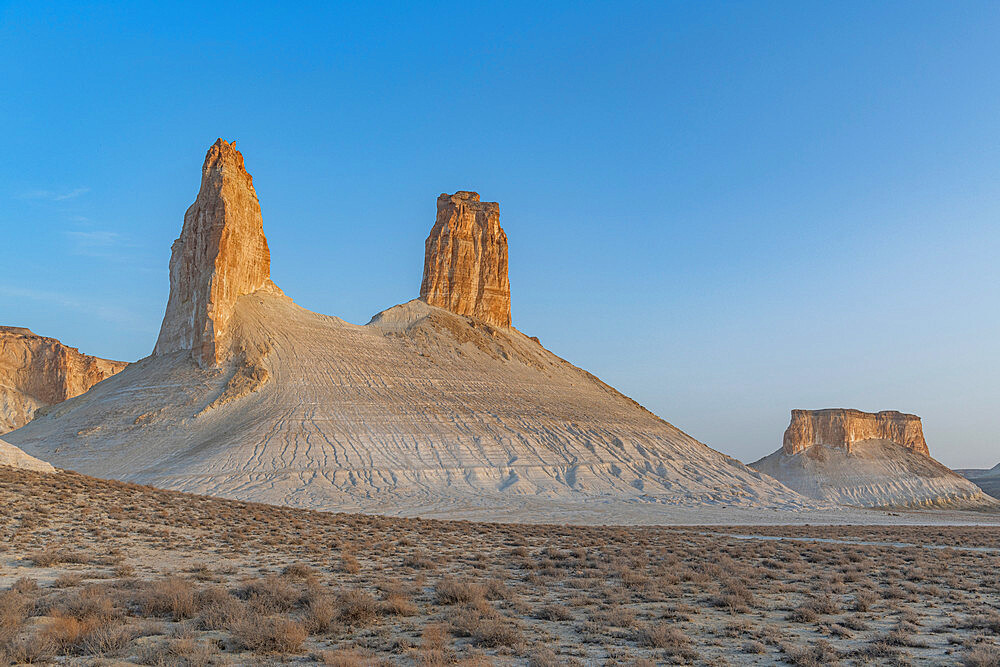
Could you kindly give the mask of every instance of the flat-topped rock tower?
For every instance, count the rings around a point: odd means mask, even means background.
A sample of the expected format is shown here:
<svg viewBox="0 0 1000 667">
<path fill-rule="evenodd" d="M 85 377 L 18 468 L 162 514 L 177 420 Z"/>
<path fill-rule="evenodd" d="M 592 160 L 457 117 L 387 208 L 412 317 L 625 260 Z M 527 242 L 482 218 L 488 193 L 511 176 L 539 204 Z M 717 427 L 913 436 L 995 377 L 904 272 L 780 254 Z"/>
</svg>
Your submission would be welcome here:
<svg viewBox="0 0 1000 667">
<path fill-rule="evenodd" d="M 499 222 L 499 204 L 495 202 L 481 202 L 478 192 L 460 191 L 452 195 L 442 194 L 438 197 L 436 221 L 425 243 L 425 259 L 420 298 L 430 305 L 446 309 L 457 314 L 471 316 L 493 325 L 506 328 L 511 326 L 511 301 L 508 271 L 508 246 L 507 237 Z"/>
<path fill-rule="evenodd" d="M 783 449 L 786 454 L 793 455 L 814 445 L 838 447 L 850 452 L 856 443 L 875 440 L 892 442 L 929 457 L 929 451 L 925 441 L 920 417 L 895 411 L 883 411 L 876 413 L 867 413 L 859 410 L 834 408 L 817 410 L 792 410 L 790 423 L 784 434 Z"/>
</svg>

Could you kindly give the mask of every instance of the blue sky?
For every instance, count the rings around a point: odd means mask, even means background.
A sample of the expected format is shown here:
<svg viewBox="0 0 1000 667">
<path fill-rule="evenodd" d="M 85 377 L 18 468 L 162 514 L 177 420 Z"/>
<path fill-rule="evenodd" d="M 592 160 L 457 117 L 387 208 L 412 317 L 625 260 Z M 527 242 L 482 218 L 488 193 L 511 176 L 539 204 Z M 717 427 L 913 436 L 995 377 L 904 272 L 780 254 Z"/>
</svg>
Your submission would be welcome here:
<svg viewBox="0 0 1000 667">
<path fill-rule="evenodd" d="M 1000 4 L 993 2 L 792 2 L 710 3 L 297 3 L 0 3 L 0 323 L 24 326 L 101 356 L 133 360 L 151 352 L 167 297 L 169 248 L 197 191 L 204 152 L 218 136 L 237 139 L 260 196 L 276 282 L 302 306 L 363 324 L 377 311 L 416 296 L 437 194 L 470 188 L 501 204 L 501 220 L 510 238 L 514 325 L 708 444 L 748 462 L 777 449 L 792 408 L 896 409 L 920 414 L 933 455 L 952 466 L 991 466 L 1000 461 L 1000 274 L 1000 47 Z"/>
</svg>

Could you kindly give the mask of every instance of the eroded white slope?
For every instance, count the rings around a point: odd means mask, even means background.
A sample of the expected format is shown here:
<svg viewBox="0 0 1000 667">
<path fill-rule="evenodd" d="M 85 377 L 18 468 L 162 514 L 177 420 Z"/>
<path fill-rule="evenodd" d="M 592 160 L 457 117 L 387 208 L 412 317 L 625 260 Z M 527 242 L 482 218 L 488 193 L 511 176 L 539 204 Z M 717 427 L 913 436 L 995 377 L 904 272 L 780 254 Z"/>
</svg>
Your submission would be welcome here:
<svg viewBox="0 0 1000 667">
<path fill-rule="evenodd" d="M 780 450 L 752 464 L 753 468 L 772 476 L 803 495 L 840 504 L 864 507 L 944 507 L 967 508 L 989 507 L 997 504 L 976 486 L 933 459 L 887 440 L 869 440 L 853 444 L 850 454 L 843 448 L 814 445 L 793 455 Z"/>
<path fill-rule="evenodd" d="M 0 466 L 7 466 L 27 470 L 50 473 L 55 471 L 52 465 L 27 454 L 17 447 L 10 444 L 0 439 Z"/>
<path fill-rule="evenodd" d="M 200 370 L 185 352 L 148 358 L 7 437 L 14 443 L 64 468 L 174 489 L 305 507 L 424 515 L 473 514 L 479 518 L 517 518 L 519 509 L 549 502 L 560 510 L 552 518 L 573 515 L 573 503 L 642 506 L 655 514 L 657 507 L 713 505 L 796 508 L 811 503 L 773 480 L 705 446 L 515 330 L 503 330 L 414 301 L 382 312 L 365 327 L 306 311 L 278 292 L 262 291 L 241 298 L 232 319 L 234 358 L 222 371 Z M 605 511 L 603 522 L 616 520 Z"/>
</svg>

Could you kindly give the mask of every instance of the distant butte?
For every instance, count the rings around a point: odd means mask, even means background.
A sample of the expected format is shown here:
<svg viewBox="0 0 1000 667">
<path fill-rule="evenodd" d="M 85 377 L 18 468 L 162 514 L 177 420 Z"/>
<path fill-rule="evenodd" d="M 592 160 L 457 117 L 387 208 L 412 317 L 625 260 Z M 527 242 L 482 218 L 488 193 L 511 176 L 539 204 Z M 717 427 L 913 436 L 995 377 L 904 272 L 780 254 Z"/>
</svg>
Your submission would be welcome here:
<svg viewBox="0 0 1000 667">
<path fill-rule="evenodd" d="M 781 449 L 750 465 L 804 495 L 841 504 L 868 507 L 928 507 L 977 508 L 998 505 L 976 486 L 932 458 L 924 438 L 919 416 L 892 411 L 870 413 L 849 409 L 824 409 L 820 410 L 793 410 L 790 423 L 785 432 Z"/>
<path fill-rule="evenodd" d="M 843 448 L 849 453 L 856 443 L 871 440 L 883 440 L 893 442 L 925 456 L 930 455 L 923 433 L 920 417 L 895 411 L 884 411 L 876 413 L 868 413 L 852 409 L 823 409 L 819 410 L 792 410 L 790 424 L 784 433 L 783 446 L 785 453 L 793 455 L 814 445 Z"/>
<path fill-rule="evenodd" d="M 11 431 L 28 423 L 38 411 L 84 393 L 95 384 L 117 373 L 126 367 L 128 363 L 103 359 L 80 353 L 77 349 L 64 345 L 57 339 L 37 335 L 23 327 L 0 326 L 0 433 Z"/>
</svg>

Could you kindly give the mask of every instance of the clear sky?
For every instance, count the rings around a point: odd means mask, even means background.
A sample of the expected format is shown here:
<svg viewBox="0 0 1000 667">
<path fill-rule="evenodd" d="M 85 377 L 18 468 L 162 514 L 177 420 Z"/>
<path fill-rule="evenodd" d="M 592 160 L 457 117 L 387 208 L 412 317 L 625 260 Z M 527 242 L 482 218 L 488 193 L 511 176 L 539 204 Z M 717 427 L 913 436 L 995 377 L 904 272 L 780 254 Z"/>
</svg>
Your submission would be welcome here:
<svg viewBox="0 0 1000 667">
<path fill-rule="evenodd" d="M 169 249 L 197 192 L 204 153 L 218 136 L 237 140 L 261 200 L 274 280 L 302 306 L 356 322 L 416 296 L 437 194 L 470 188 L 501 204 L 501 221 L 509 236 L 514 325 L 715 448 L 749 462 L 778 448 L 791 408 L 897 409 L 922 415 L 931 453 L 950 466 L 993 466 L 1000 459 L 1000 2 L 794 2 L 213 3 L 0 3 L 0 323 L 24 326 L 102 356 L 135 361 L 151 352 L 167 299 Z"/>
</svg>

